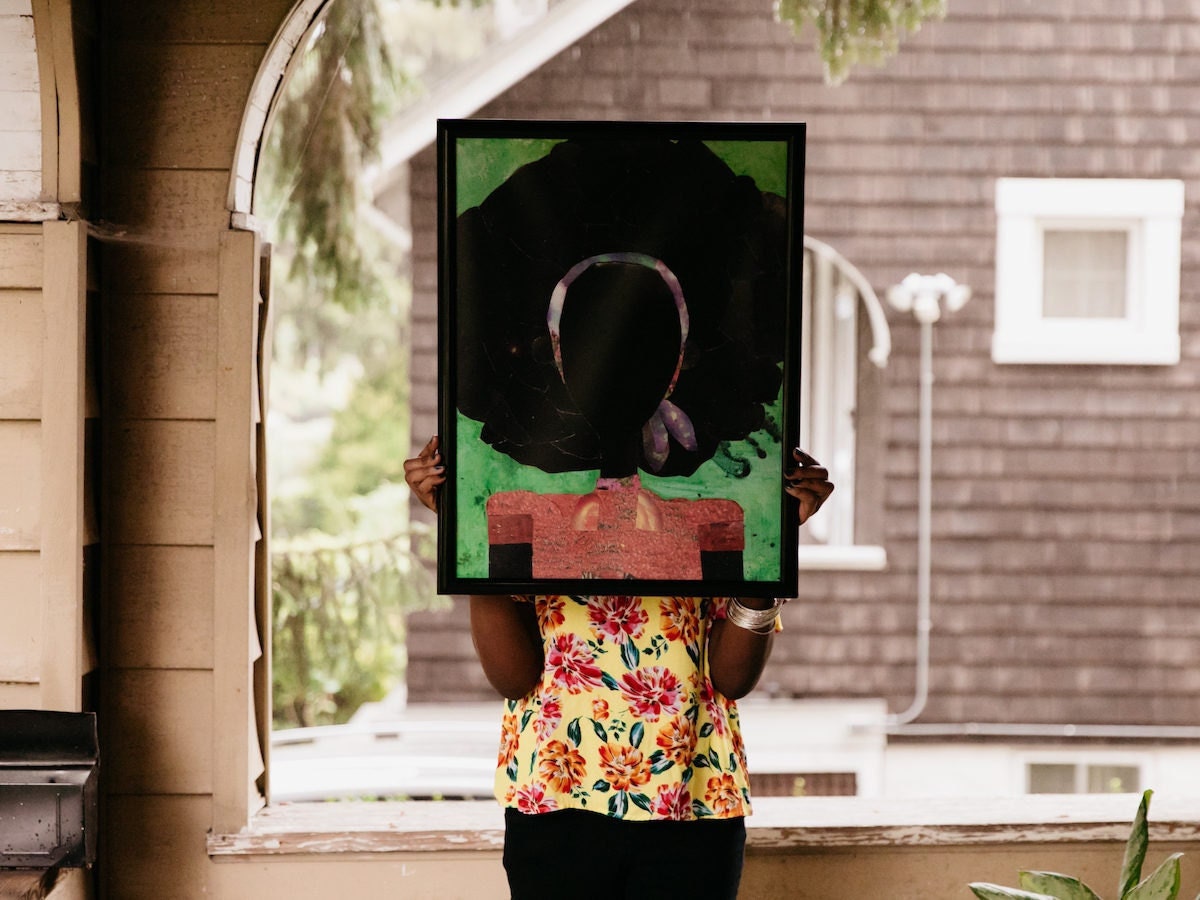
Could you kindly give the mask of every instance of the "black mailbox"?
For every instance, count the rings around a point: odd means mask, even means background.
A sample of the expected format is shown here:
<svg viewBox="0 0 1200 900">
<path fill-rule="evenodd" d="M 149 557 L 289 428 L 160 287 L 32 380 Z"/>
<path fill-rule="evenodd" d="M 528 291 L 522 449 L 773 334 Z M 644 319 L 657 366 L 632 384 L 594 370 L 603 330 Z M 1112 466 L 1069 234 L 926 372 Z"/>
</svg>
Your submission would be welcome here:
<svg viewBox="0 0 1200 900">
<path fill-rule="evenodd" d="M 96 856 L 98 798 L 97 773 L 99 755 L 95 714 L 37 710 L 0 710 L 0 868 L 47 868 L 53 866 L 79 867 L 93 864 Z"/>
</svg>

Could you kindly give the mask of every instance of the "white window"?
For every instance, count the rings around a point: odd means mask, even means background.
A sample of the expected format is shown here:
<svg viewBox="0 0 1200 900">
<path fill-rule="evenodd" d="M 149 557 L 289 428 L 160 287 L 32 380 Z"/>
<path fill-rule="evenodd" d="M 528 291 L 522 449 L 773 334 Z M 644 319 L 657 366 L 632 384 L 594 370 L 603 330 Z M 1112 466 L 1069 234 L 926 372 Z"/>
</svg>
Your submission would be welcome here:
<svg viewBox="0 0 1200 900">
<path fill-rule="evenodd" d="M 1141 791 L 1141 777 L 1140 766 L 1133 764 L 1093 764 L 1058 762 L 1028 763 L 1026 773 L 1026 792 L 1031 794 L 1104 793 L 1128 793 Z"/>
<path fill-rule="evenodd" d="M 804 269 L 801 338 L 801 445 L 829 469 L 836 490 L 817 515 L 801 531 L 800 566 L 807 569 L 881 569 L 887 560 L 877 534 L 870 534 L 864 523 L 879 521 L 881 498 L 877 435 L 864 434 L 859 424 L 877 421 L 876 409 L 864 415 L 860 405 L 878 400 L 879 392 L 870 385 L 887 361 L 890 350 L 890 333 L 880 302 L 864 276 L 829 246 L 806 236 L 804 240 Z M 865 311 L 869 341 L 860 343 L 859 320 Z"/>
<path fill-rule="evenodd" d="M 1179 360 L 1178 310 L 1183 183 L 1177 180 L 1000 178 L 996 190 L 997 227 L 995 317 L 992 356 L 997 363 L 1090 364 L 1176 364 Z"/>
</svg>

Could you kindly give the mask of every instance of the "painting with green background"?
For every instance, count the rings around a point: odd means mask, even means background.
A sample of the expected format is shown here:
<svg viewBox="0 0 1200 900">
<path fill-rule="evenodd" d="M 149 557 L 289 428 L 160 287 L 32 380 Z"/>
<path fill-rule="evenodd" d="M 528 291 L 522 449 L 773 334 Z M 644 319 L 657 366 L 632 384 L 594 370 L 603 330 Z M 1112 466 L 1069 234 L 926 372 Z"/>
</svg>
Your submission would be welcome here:
<svg viewBox="0 0 1200 900">
<path fill-rule="evenodd" d="M 750 582 L 779 580 L 781 528 L 779 504 L 783 471 L 783 455 L 779 450 L 783 412 L 781 395 L 764 408 L 766 427 L 743 440 L 723 445 L 721 457 L 702 464 L 692 476 L 661 478 L 641 472 L 642 485 L 665 499 L 729 498 L 741 505 L 745 515 L 744 581 Z M 460 476 L 456 479 L 457 551 L 455 566 L 459 578 L 488 578 L 488 539 L 485 504 L 488 497 L 500 491 L 527 490 L 539 493 L 588 493 L 594 489 L 597 473 L 585 471 L 549 474 L 521 464 L 480 440 L 482 425 L 457 413 L 455 456 Z M 455 146 L 455 215 L 479 205 L 520 167 L 546 156 L 561 139 L 524 138 L 458 137 Z M 736 174 L 752 177 L 760 191 L 787 196 L 788 144 L 780 140 L 710 140 L 702 142 Z M 737 465 L 749 471 L 746 477 L 731 477 L 728 467 Z"/>
</svg>

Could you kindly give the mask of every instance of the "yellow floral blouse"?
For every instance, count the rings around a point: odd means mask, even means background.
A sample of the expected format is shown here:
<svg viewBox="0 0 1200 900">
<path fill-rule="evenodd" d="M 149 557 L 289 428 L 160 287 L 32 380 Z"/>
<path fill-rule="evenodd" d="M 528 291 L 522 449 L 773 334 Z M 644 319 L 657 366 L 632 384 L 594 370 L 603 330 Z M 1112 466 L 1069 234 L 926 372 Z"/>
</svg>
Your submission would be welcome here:
<svg viewBox="0 0 1200 900">
<path fill-rule="evenodd" d="M 750 814 L 749 788 L 736 704 L 714 691 L 707 673 L 706 644 L 709 624 L 725 615 L 725 600 L 681 597 L 585 596 L 554 595 L 519 599 L 534 602 L 543 640 L 546 665 L 539 685 L 524 698 L 506 703 L 496 778 L 496 795 L 503 805 L 531 814 L 567 808 L 586 809 L 629 820 L 684 820 L 739 817 Z"/>
</svg>

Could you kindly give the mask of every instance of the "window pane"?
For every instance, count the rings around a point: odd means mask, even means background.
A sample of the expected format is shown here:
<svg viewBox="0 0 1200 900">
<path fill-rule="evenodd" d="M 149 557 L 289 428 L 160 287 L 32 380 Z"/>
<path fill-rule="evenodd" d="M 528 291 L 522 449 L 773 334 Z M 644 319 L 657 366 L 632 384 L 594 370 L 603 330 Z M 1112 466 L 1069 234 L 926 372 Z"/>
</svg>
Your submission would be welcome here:
<svg viewBox="0 0 1200 900">
<path fill-rule="evenodd" d="M 1075 793 L 1075 764 L 1029 764 L 1028 769 L 1028 794 L 1046 794 Z"/>
<path fill-rule="evenodd" d="M 1140 790 L 1140 774 L 1137 766 L 1098 765 L 1088 767 L 1088 793 L 1115 793 L 1136 792 Z"/>
<path fill-rule="evenodd" d="M 1126 314 L 1126 268 L 1128 233 L 1123 230 L 1082 230 L 1078 231 L 1048 230 L 1044 232 L 1043 295 L 1043 316 L 1047 318 L 1124 318 Z"/>
</svg>

